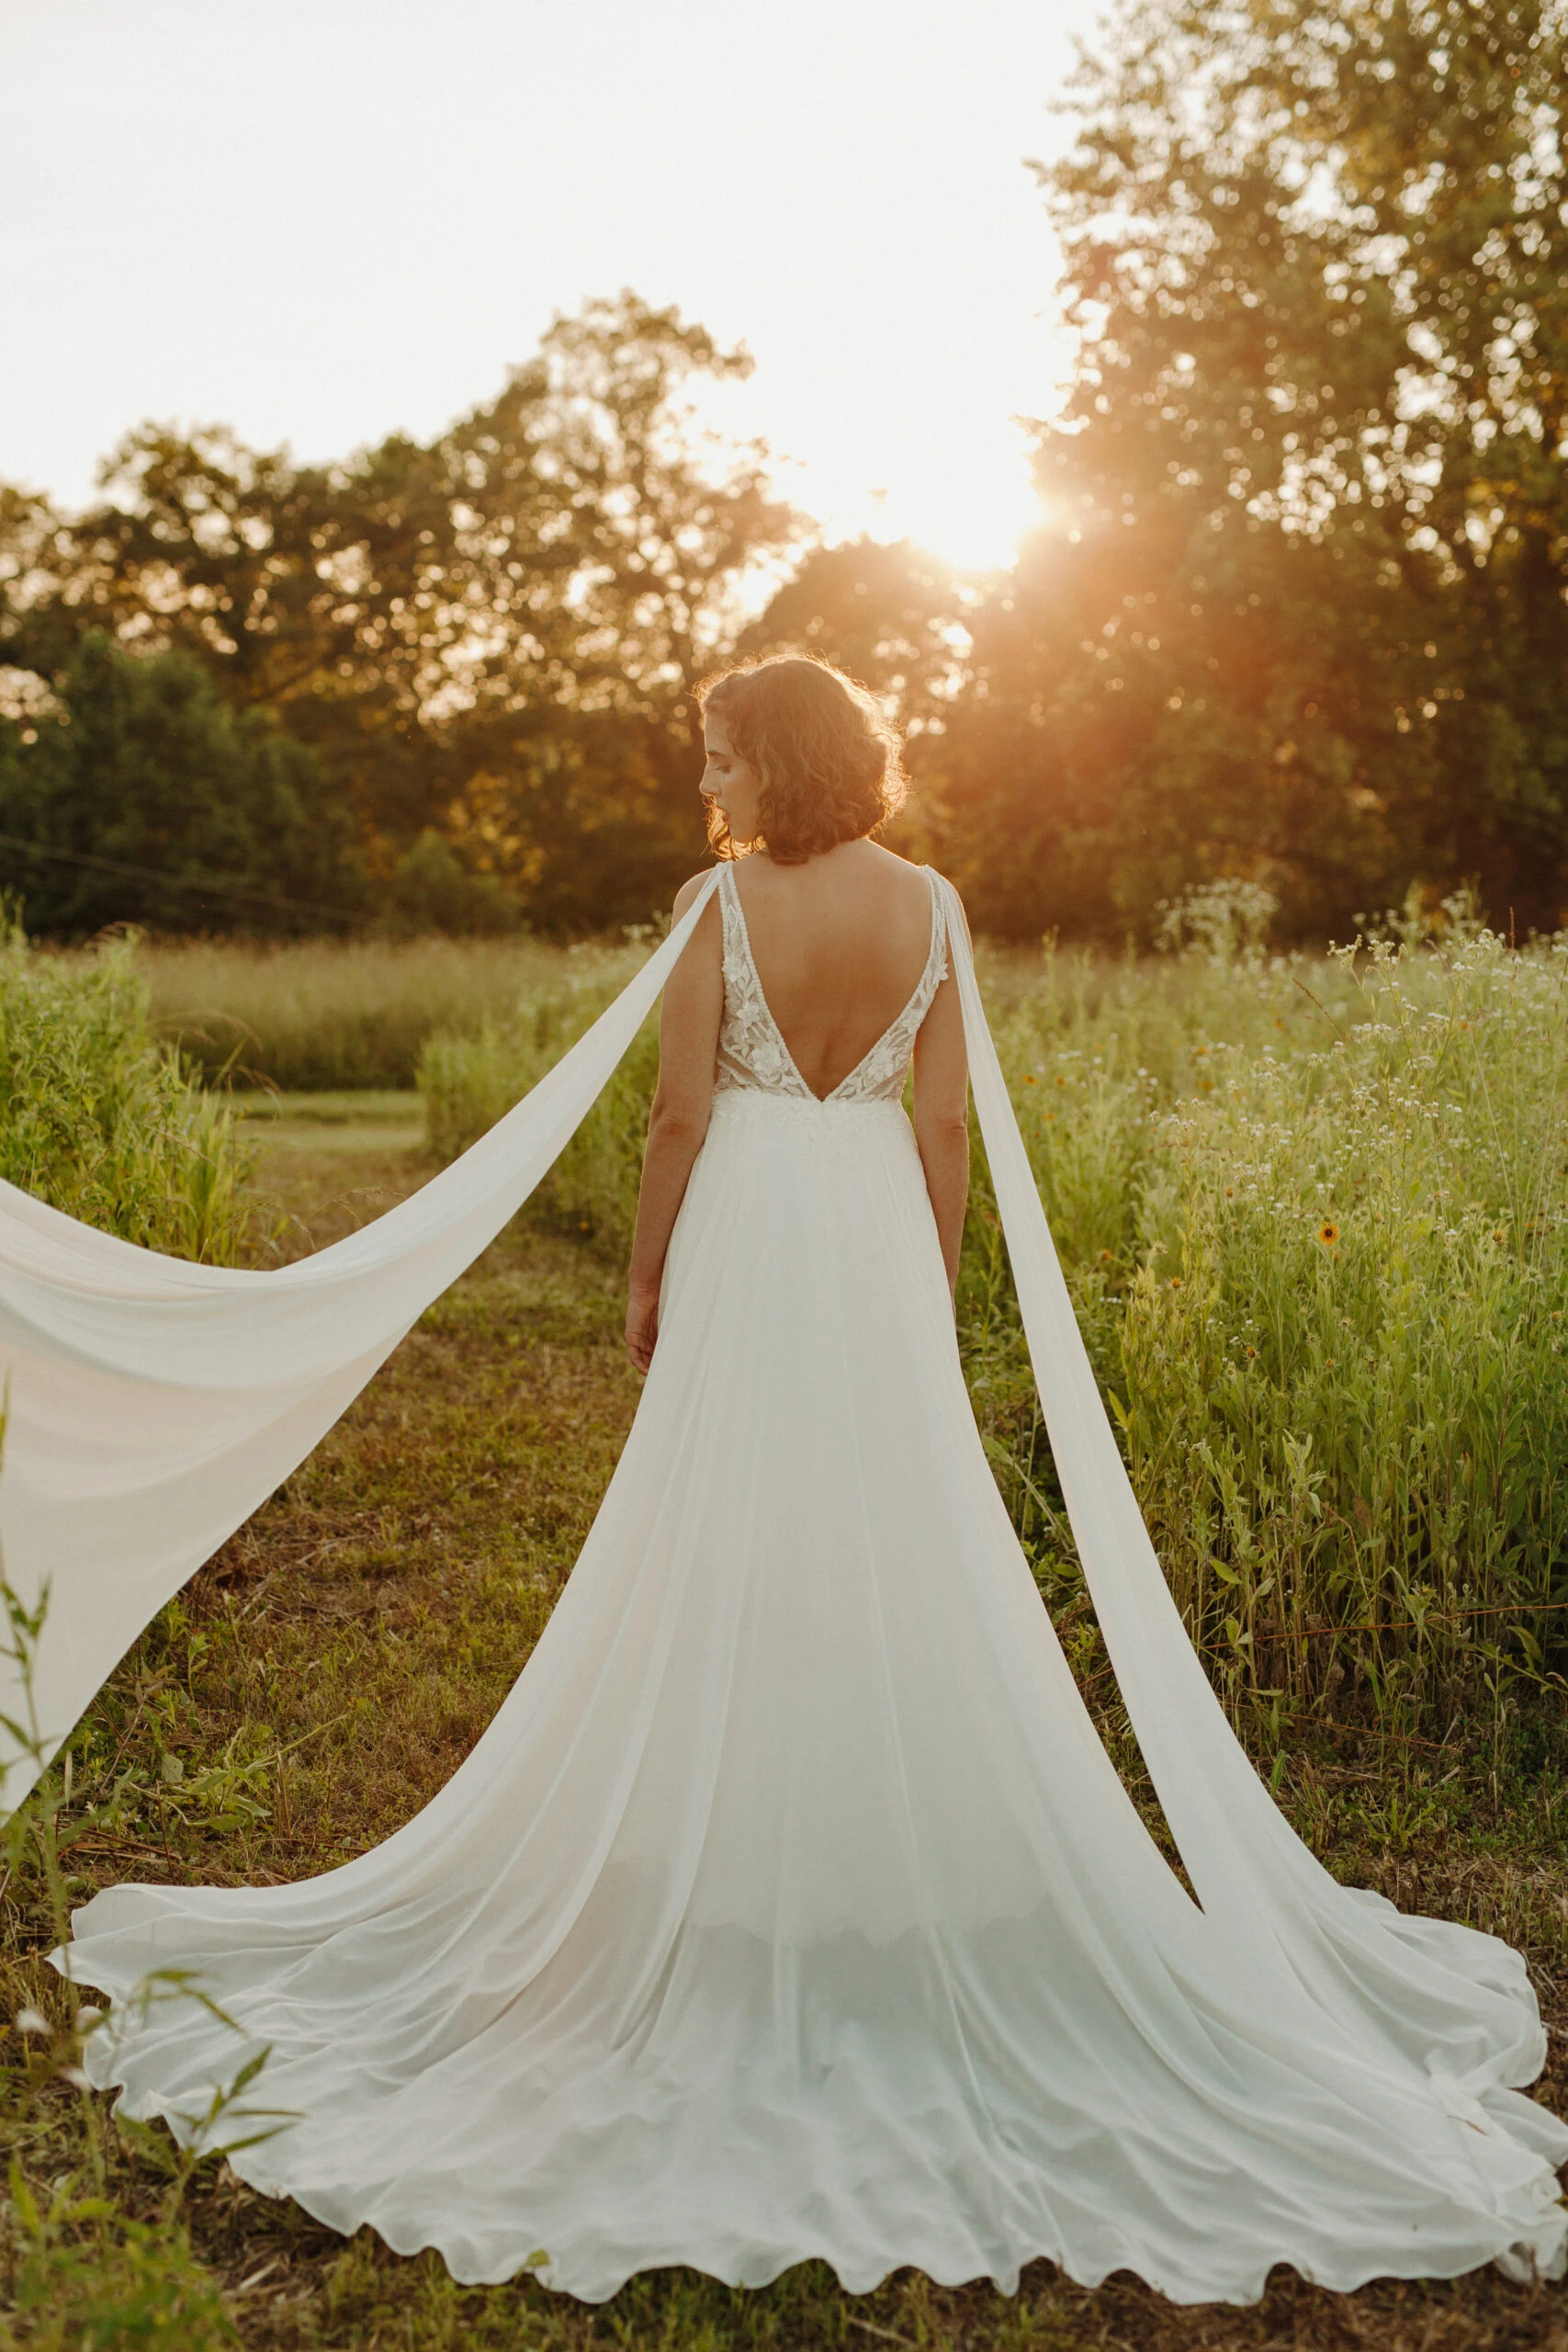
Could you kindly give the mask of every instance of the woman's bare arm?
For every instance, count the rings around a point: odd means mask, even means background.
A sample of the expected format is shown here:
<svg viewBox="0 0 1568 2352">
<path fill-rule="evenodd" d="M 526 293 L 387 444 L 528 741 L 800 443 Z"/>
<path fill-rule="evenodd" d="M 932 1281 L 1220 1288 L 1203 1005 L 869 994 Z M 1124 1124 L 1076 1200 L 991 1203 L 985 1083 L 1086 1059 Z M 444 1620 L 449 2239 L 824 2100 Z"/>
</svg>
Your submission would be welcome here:
<svg viewBox="0 0 1568 2352">
<path fill-rule="evenodd" d="M 665 986 L 661 1006 L 659 1079 L 649 1121 L 630 1264 L 626 1340 L 638 1372 L 647 1373 L 656 1341 L 659 1296 L 669 1243 L 694 1161 L 705 1136 L 711 1110 L 716 1047 L 723 1010 L 721 920 L 716 899 L 706 908 Z M 676 921 L 686 911 L 705 877 L 699 875 L 682 887 L 674 904 Z"/>
<path fill-rule="evenodd" d="M 917 1035 L 914 1056 L 914 1127 L 951 1289 L 955 1291 L 969 1182 L 968 1076 L 962 1012 L 955 974 L 949 970 Z"/>
</svg>

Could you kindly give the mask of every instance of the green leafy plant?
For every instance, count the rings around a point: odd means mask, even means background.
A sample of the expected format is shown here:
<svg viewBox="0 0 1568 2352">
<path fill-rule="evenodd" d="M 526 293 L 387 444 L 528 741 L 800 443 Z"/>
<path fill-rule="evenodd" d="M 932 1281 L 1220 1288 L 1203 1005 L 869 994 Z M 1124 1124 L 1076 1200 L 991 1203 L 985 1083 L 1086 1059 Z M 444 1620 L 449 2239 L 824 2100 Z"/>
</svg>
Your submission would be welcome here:
<svg viewBox="0 0 1568 2352">
<path fill-rule="evenodd" d="M 222 1102 L 196 1085 L 152 1034 L 147 992 L 131 939 L 110 939 L 85 955 L 63 959 L 31 947 L 13 917 L 0 921 L 0 1176 L 74 1216 L 142 1245 L 198 1261 L 231 1264 L 246 1253 L 252 1216 L 242 1192 L 250 1164 L 245 1141 Z"/>
<path fill-rule="evenodd" d="M 29 2177 L 18 2152 L 10 2156 L 4 2248 L 6 2295 L 17 2344 L 33 2352 L 156 2347 L 156 2352 L 217 2352 L 240 2341 L 222 2292 L 192 2252 L 182 2211 L 191 2177 L 201 2161 L 237 2153 L 284 2128 L 285 2112 L 253 2106 L 247 2098 L 268 2062 L 269 2047 L 252 2048 L 227 2084 L 216 2084 L 204 2109 L 175 2113 L 174 2139 L 135 2119 L 118 2116 L 107 2132 L 85 2062 L 90 2040 L 116 2041 L 159 2003 L 192 2001 L 243 2041 L 243 2030 L 204 1992 L 192 1972 L 170 1968 L 144 1976 L 122 2008 L 107 2015 L 65 1977 L 62 2016 L 24 2006 L 14 2023 L 24 2054 L 3 2068 L 10 2105 L 39 2113 L 62 2086 L 76 2096 L 82 2160 L 43 2188 Z M 49 1609 L 47 1587 L 31 1607 L 0 1577 L 7 1638 L 0 1651 L 17 1668 L 23 1697 L 21 1716 L 3 1719 L 17 1753 L 39 1773 L 37 1784 L 5 1824 L 11 1875 L 29 1857 L 42 1883 L 57 1951 L 70 1942 L 66 1857 L 76 1841 L 110 1825 L 110 1808 L 85 1811 L 68 1823 L 70 1773 L 51 1770 L 33 1701 L 35 1663 Z M 130 2210 L 118 2193 L 114 2158 L 130 2148 L 164 2185 L 150 2212 Z"/>
</svg>

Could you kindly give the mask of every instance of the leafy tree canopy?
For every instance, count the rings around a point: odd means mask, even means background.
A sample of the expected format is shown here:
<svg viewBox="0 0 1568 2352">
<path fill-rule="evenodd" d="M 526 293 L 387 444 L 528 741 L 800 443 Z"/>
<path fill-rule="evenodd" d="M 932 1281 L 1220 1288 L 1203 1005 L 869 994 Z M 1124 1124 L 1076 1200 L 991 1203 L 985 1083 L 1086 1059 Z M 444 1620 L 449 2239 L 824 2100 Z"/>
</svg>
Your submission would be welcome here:
<svg viewBox="0 0 1568 2352">
<path fill-rule="evenodd" d="M 350 813 L 322 788 L 319 766 L 309 747 L 286 731 L 267 707 L 234 709 L 200 661 L 182 648 L 138 660 L 96 629 L 84 635 L 66 662 L 52 706 L 28 726 L 0 722 L 0 867 L 31 932 L 81 936 L 126 919 L 162 928 L 312 932 L 352 921 L 367 910 L 368 896 Z"/>
<path fill-rule="evenodd" d="M 1082 361 L 1065 414 L 1038 435 L 1045 527 L 975 623 L 976 652 L 945 774 L 954 863 L 969 869 L 1010 927 L 1061 919 L 1148 926 L 1157 898 L 1217 871 L 1269 882 L 1298 927 L 1334 927 L 1421 880 L 1476 879 L 1495 918 L 1555 922 L 1568 899 L 1568 211 L 1562 127 L 1567 17 L 1559 0 L 1225 4 L 1160 0 L 1124 10 L 1078 79 L 1079 144 L 1040 177 L 1063 239 Z"/>
<path fill-rule="evenodd" d="M 721 352 L 704 330 L 626 294 L 554 324 L 536 358 L 514 371 L 502 393 L 425 447 L 397 436 L 335 467 L 299 467 L 286 452 L 252 452 L 220 427 L 187 435 L 149 424 L 128 437 L 103 470 L 104 503 L 74 519 L 13 491 L 0 502 L 0 662 L 58 686 L 90 632 L 139 654 L 186 653 L 203 666 L 238 712 L 273 710 L 314 758 L 323 790 L 354 815 L 371 871 L 389 875 L 431 827 L 451 834 L 468 863 L 515 886 L 543 922 L 640 916 L 671 892 L 701 849 L 702 832 L 676 720 L 683 684 L 731 629 L 739 575 L 795 526 L 788 511 L 766 493 L 760 448 L 719 449 L 694 430 L 688 390 L 693 377 L 745 374 L 746 355 Z"/>
</svg>

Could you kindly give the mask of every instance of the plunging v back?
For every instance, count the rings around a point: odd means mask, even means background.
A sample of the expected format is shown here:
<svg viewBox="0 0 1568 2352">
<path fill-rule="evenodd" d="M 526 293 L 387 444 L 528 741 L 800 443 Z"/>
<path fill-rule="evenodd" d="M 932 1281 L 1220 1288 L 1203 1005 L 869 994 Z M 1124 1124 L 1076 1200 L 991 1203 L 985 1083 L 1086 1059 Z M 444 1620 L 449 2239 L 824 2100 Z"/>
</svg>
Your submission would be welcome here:
<svg viewBox="0 0 1568 2352">
<path fill-rule="evenodd" d="M 720 869 L 719 886 L 723 940 L 724 1012 L 716 1058 L 716 1090 L 760 1084 L 782 1093 L 807 1096 L 820 1103 L 900 1099 L 915 1038 L 947 969 L 944 914 L 934 874 L 925 868 L 931 897 L 931 936 L 925 966 L 907 1002 L 850 1071 L 828 1093 L 818 1096 L 804 1079 L 767 1000 L 757 967 L 734 865 L 727 862 Z"/>
<path fill-rule="evenodd" d="M 856 2291 L 908 2263 L 949 2284 L 986 2275 L 1010 2290 L 1025 2260 L 1048 2255 L 1087 2284 L 1128 2267 L 1178 2300 L 1253 2299 L 1277 2262 L 1340 2288 L 1379 2274 L 1450 2275 L 1492 2258 L 1560 2267 L 1565 2226 L 1550 2165 L 1568 2154 L 1564 2127 L 1511 2087 L 1540 2069 L 1544 2043 L 1521 1962 L 1494 1939 L 1345 1894 L 1292 1843 L 1246 1763 L 1227 1779 L 1228 1735 L 1189 1649 L 1168 1642 L 1157 1571 L 1118 1610 L 1142 1533 L 1064 1297 L 1055 1354 L 1075 1383 L 1052 1429 L 1075 1522 L 1093 1542 L 1136 1724 L 1205 1898 L 1200 1910 L 1156 1849 L 1094 1732 L 994 1484 L 965 1394 L 937 1232 L 901 1091 L 913 1035 L 950 946 L 1009 1244 L 1027 1250 L 1038 1206 L 986 1034 L 957 907 L 937 882 L 928 970 L 906 1011 L 829 1097 L 806 1088 L 756 983 L 731 876 L 726 884 L 725 1025 L 711 1120 L 671 1242 L 656 1351 L 634 1425 L 584 1548 L 537 1645 L 491 1727 L 441 1793 L 382 1847 L 293 1886 L 116 1886 L 75 1914 L 70 1973 L 114 1996 L 113 2030 L 89 2037 L 85 2064 L 136 2116 L 199 2114 L 247 2053 L 271 2046 L 261 2096 L 299 2120 L 229 2159 L 240 2175 L 347 2233 L 368 2222 L 400 2252 L 434 2245 L 460 2281 L 502 2280 L 525 2267 L 591 2301 L 649 2265 L 686 2263 L 751 2286 L 820 2256 Z M 191 2003 L 130 1998 L 150 1970 L 188 1970 L 244 2034 Z M 1020 1299 L 1036 1313 L 1040 1265 L 1021 1256 Z"/>
</svg>

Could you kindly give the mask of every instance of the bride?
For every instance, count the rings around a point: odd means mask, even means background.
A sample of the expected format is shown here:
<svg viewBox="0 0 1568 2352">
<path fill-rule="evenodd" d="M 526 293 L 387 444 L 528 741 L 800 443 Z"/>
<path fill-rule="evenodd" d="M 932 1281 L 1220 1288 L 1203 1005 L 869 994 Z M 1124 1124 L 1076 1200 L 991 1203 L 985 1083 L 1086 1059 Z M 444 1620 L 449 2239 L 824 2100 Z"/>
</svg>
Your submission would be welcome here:
<svg viewBox="0 0 1568 2352">
<path fill-rule="evenodd" d="M 151 1971 L 188 1970 L 268 2056 L 265 2098 L 297 2120 L 231 2159 L 243 2177 L 347 2233 L 368 2222 L 400 2252 L 434 2245 L 460 2281 L 497 2281 L 530 2265 L 548 2285 L 599 2301 L 645 2267 L 685 2263 L 748 2286 L 817 2256 L 862 2291 L 900 2265 L 1012 2290 L 1023 2263 L 1045 2256 L 1089 2285 L 1125 2267 L 1178 2301 L 1256 2299 L 1278 2262 L 1334 2288 L 1502 2263 L 1516 2277 L 1562 2270 L 1568 2130 L 1525 2095 L 1545 2044 L 1521 1961 L 1495 1939 L 1337 1887 L 1297 1842 L 1240 1754 L 1179 1627 L 1100 1408 L 986 1030 L 957 894 L 873 841 L 899 792 L 897 745 L 869 695 L 822 662 L 780 659 L 733 671 L 705 689 L 705 792 L 719 865 L 679 895 L 630 1283 L 626 1340 L 647 1386 L 600 1512 L 547 1631 L 492 1724 L 439 1796 L 380 1848 L 314 1881 L 247 1890 L 117 1885 L 78 1911 L 61 1968 L 118 2004 L 87 2064 L 132 2115 L 179 2120 L 235 2071 L 234 2036 L 192 2003 L 134 2001 Z M 988 1471 L 961 1376 L 951 1304 L 964 1205 L 971 1075 L 1059 1469 L 1107 1641 L 1196 1899 L 1164 1860 L 1095 1736 Z"/>
</svg>

